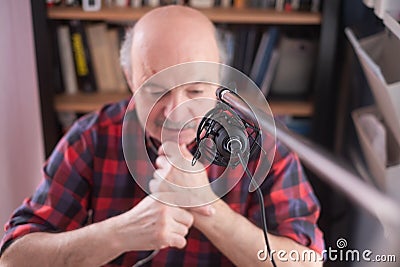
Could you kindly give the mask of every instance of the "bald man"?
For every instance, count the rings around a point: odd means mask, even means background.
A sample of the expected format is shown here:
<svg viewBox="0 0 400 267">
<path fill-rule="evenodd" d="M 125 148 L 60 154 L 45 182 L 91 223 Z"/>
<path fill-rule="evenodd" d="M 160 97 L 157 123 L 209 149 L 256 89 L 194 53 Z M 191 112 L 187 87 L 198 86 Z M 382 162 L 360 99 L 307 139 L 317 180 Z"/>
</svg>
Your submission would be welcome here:
<svg viewBox="0 0 400 267">
<path fill-rule="evenodd" d="M 17 209 L 6 226 L 6 232 L 1 244 L 0 266 L 129 266 L 149 256 L 152 251 L 159 251 L 146 266 L 271 266 L 271 262 L 259 260 L 258 250 L 265 248 L 263 233 L 260 227 L 259 205 L 255 194 L 248 192 L 248 182 L 241 179 L 225 197 L 202 207 L 184 208 L 164 204 L 144 192 L 133 180 L 127 167 L 122 150 L 122 123 L 129 101 L 123 101 L 81 118 L 61 140 L 43 168 L 43 179 L 36 192 Z M 221 62 L 222 52 L 216 38 L 216 32 L 212 23 L 198 11 L 182 6 L 168 6 L 152 10 L 140 19 L 128 34 L 121 50 L 121 63 L 131 90 L 134 94 L 149 77 L 169 67 L 182 63 L 196 61 Z M 304 174 L 297 157 L 279 144 L 271 170 L 262 188 L 265 198 L 270 243 L 279 266 L 322 266 L 319 260 L 304 261 L 300 258 L 296 261 L 287 260 L 290 252 L 295 250 L 300 254 L 309 250 L 321 253 L 323 249 L 322 235 L 316 224 L 319 214 L 319 204 Z M 186 112 L 172 112 L 183 102 L 201 98 L 215 98 L 215 90 L 190 86 L 182 86 L 166 92 L 156 86 L 136 95 L 134 106 L 135 118 L 133 123 L 137 142 L 146 141 L 156 169 L 154 173 L 144 173 L 147 166 L 143 166 L 143 175 L 155 177 L 150 183 L 153 196 L 169 196 L 156 181 L 155 173 L 160 173 L 177 184 L 196 187 L 195 181 L 207 184 L 215 166 L 196 174 L 197 178 L 171 165 L 160 148 L 168 145 L 169 137 L 178 136 L 177 142 L 184 155 L 191 156 L 190 147 L 193 143 L 199 119 L 195 118 L 194 123 L 183 124 L 194 107 L 186 107 Z M 286 259 L 276 257 L 279 250 L 286 251 Z M 147 122 L 144 131 L 139 123 L 145 116 Z M 155 97 L 161 96 L 152 109 L 148 109 Z"/>
</svg>

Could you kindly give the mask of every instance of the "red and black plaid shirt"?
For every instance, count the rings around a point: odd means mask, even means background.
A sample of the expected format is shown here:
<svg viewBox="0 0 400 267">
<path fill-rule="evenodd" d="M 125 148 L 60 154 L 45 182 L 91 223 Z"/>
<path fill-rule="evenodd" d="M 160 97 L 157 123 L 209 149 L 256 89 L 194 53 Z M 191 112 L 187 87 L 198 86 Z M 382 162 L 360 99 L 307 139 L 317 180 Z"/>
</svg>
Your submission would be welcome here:
<svg viewBox="0 0 400 267">
<path fill-rule="evenodd" d="M 123 102 L 107 106 L 97 113 L 90 114 L 79 120 L 59 143 L 43 168 L 43 178 L 35 193 L 16 210 L 5 227 L 5 233 L 1 245 L 1 254 L 16 239 L 29 233 L 41 231 L 46 232 L 70 231 L 82 227 L 88 223 L 101 221 L 129 210 L 147 195 L 135 182 L 129 172 L 124 158 L 121 139 L 123 118 L 127 107 L 127 100 Z M 267 178 L 261 186 L 264 196 L 266 214 L 269 231 L 274 234 L 288 237 L 320 253 L 324 248 L 322 234 L 316 224 L 320 210 L 318 201 L 304 175 L 303 170 L 296 155 L 290 152 L 278 142 L 273 165 Z M 148 266 L 229 266 L 234 265 L 196 228 L 191 228 L 187 238 L 187 246 L 182 249 L 168 248 L 161 250 Z M 261 225 L 259 204 L 256 194 L 247 192 L 250 179 L 243 177 L 223 199 L 232 209 L 246 217 L 257 225 Z M 124 253 L 106 266 L 131 266 L 137 261 L 147 256 L 151 252 L 145 251 Z M 145 135 L 138 122 L 137 129 L 137 140 L 142 141 Z M 219 167 L 213 166 L 207 171 L 211 180 Z M 136 166 L 144 170 L 148 169 L 141 160 Z M 143 171 L 143 175 L 153 176 Z"/>
</svg>

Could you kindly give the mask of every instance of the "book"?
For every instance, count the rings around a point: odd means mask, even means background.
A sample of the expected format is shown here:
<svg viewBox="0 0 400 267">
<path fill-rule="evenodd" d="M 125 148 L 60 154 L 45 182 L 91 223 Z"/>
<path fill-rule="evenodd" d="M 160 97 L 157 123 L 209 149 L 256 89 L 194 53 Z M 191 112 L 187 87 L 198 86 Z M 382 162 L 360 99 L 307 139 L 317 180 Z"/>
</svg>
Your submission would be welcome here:
<svg viewBox="0 0 400 267">
<path fill-rule="evenodd" d="M 75 69 L 73 57 L 72 48 L 70 40 L 70 33 L 68 25 L 60 25 L 57 29 L 58 48 L 60 61 L 63 85 L 65 93 L 70 94 L 74 94 L 78 92 L 78 84 Z"/>
<path fill-rule="evenodd" d="M 269 9 L 275 8 L 275 0 L 260 0 L 259 5 L 260 8 L 271 8 Z"/>
<path fill-rule="evenodd" d="M 110 92 L 114 91 L 117 84 L 116 71 L 114 70 L 115 66 L 113 60 L 111 47 L 109 37 L 107 33 L 107 25 L 104 23 L 95 23 L 86 25 L 85 29 L 91 54 L 97 87 L 98 92 Z"/>
<path fill-rule="evenodd" d="M 276 0 L 275 3 L 275 10 L 278 11 L 283 11 L 285 6 L 285 0 Z"/>
<path fill-rule="evenodd" d="M 222 59 L 224 64 L 232 66 L 231 65 L 233 64 L 233 60 L 235 51 L 235 37 L 234 33 L 230 30 L 226 28 L 221 25 L 217 25 L 217 32 L 220 43 L 224 46 L 225 54 L 223 59 Z"/>
<path fill-rule="evenodd" d="M 291 6 L 292 10 L 296 11 L 299 10 L 300 6 L 300 0 L 291 0 Z"/>
<path fill-rule="evenodd" d="M 84 11 L 92 12 L 93 11 L 99 11 L 101 9 L 101 5 L 102 1 L 100 0 L 82 0 L 82 7 Z"/>
<path fill-rule="evenodd" d="M 112 69 L 114 72 L 116 85 L 115 83 L 115 91 L 118 92 L 128 92 L 128 85 L 125 79 L 125 77 L 121 66 L 120 65 L 119 57 L 120 43 L 119 33 L 118 29 L 114 28 L 107 30 L 107 38 L 109 41 L 111 59 Z"/>
<path fill-rule="evenodd" d="M 260 41 L 258 47 L 254 60 L 250 74 L 250 78 L 254 81 L 257 79 L 258 73 L 260 70 L 261 63 L 263 56 L 265 50 L 268 43 L 269 33 L 268 31 L 263 32 L 263 33 Z"/>
<path fill-rule="evenodd" d="M 247 7 L 252 8 L 259 8 L 260 6 L 260 1 L 258 0 L 247 0 L 246 5 Z"/>
<path fill-rule="evenodd" d="M 189 5 L 196 8 L 210 8 L 214 6 L 215 2 L 215 0 L 189 0 Z"/>
<path fill-rule="evenodd" d="M 142 0 L 131 0 L 130 2 L 130 6 L 134 8 L 137 8 L 142 7 Z"/>
<path fill-rule="evenodd" d="M 275 48 L 272 53 L 271 58 L 266 71 L 264 78 L 260 87 L 260 89 L 264 96 L 267 97 L 270 91 L 273 79 L 276 73 L 277 65 L 279 61 L 279 59 L 280 53 L 278 48 Z"/>
<path fill-rule="evenodd" d="M 239 25 L 235 32 L 235 43 L 233 63 L 233 67 L 243 72 L 244 72 L 244 67 L 245 55 L 247 40 L 248 33 L 249 33 L 247 28 L 241 25 Z"/>
<path fill-rule="evenodd" d="M 128 2 L 130 1 L 127 0 L 114 0 L 113 2 L 115 6 L 120 7 L 126 7 L 128 6 Z"/>
<path fill-rule="evenodd" d="M 77 77 L 79 90 L 86 92 L 95 92 L 97 87 L 94 75 L 91 58 L 89 50 L 86 36 L 84 28 L 82 22 L 79 20 L 69 20 L 70 37 L 73 54 L 75 70 Z"/>
<path fill-rule="evenodd" d="M 254 25 L 248 29 L 248 31 L 245 50 L 241 53 L 244 53 L 243 68 L 243 72 L 247 75 L 249 75 L 251 70 L 252 64 L 254 60 L 257 42 L 258 36 L 258 31 L 257 27 Z"/>
<path fill-rule="evenodd" d="M 309 11 L 311 10 L 312 0 L 300 0 L 300 4 L 299 9 L 301 11 Z"/>
<path fill-rule="evenodd" d="M 271 91 L 275 96 L 294 97 L 299 97 L 306 96 L 311 88 L 311 82 L 315 64 L 317 47 L 316 43 L 311 40 L 282 37 L 279 47 L 280 51 L 280 55 L 275 77 L 271 86 Z"/>
<path fill-rule="evenodd" d="M 311 7 L 311 12 L 319 12 L 320 10 L 320 0 L 312 0 Z"/>
<path fill-rule="evenodd" d="M 51 60 L 52 67 L 54 71 L 54 75 L 52 75 L 53 84 L 54 92 L 57 94 L 62 93 L 64 92 L 64 88 L 62 75 L 61 64 L 60 58 L 61 56 L 59 48 L 59 42 L 57 32 L 57 30 L 60 25 L 60 23 L 55 23 L 49 26 L 51 27 L 51 32 L 56 32 L 50 36 L 51 40 L 51 43 L 55 44 L 54 45 L 54 49 L 51 49 L 52 53 Z"/>
<path fill-rule="evenodd" d="M 155 7 L 160 6 L 160 0 L 145 0 L 145 5 L 151 7 Z"/>
<path fill-rule="evenodd" d="M 279 37 L 279 31 L 277 27 L 273 26 L 263 33 L 257 52 L 250 74 L 250 78 L 255 82 L 257 86 L 261 86 L 264 79 L 264 76 L 267 71 L 270 59 L 273 51 L 278 41 Z"/>
<path fill-rule="evenodd" d="M 244 0 L 233 0 L 233 6 L 236 8 L 244 8 L 246 5 L 246 1 Z"/>
<path fill-rule="evenodd" d="M 79 0 L 65 0 L 65 5 L 68 6 L 80 6 L 80 4 Z"/>
<path fill-rule="evenodd" d="M 220 6 L 223 7 L 227 8 L 225 7 L 231 7 L 232 5 L 232 0 L 221 0 L 220 2 Z"/>
</svg>

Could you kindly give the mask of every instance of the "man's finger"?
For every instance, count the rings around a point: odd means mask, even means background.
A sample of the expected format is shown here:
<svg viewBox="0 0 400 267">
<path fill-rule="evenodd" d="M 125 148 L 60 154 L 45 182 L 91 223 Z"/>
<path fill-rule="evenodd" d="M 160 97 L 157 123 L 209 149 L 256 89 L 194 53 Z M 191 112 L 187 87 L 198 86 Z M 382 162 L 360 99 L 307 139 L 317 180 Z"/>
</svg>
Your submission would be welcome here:
<svg viewBox="0 0 400 267">
<path fill-rule="evenodd" d="M 164 168 L 164 166 L 157 169 L 155 171 L 153 175 L 153 177 L 157 178 L 166 179 L 167 179 L 168 175 L 169 174 L 171 169 L 171 165 L 169 164 L 167 164 Z"/>
<path fill-rule="evenodd" d="M 167 157 L 163 155 L 158 157 L 157 158 L 155 162 L 156 167 L 159 168 L 168 168 L 168 172 L 169 170 L 171 166 L 171 165 L 167 158 L 165 158 Z"/>
</svg>

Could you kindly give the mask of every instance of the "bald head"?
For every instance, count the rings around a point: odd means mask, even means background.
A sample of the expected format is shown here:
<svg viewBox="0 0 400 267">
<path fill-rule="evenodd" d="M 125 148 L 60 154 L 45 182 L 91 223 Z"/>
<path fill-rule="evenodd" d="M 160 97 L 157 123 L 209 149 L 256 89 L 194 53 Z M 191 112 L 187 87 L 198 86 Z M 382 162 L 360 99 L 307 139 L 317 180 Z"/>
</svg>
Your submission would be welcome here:
<svg viewBox="0 0 400 267">
<path fill-rule="evenodd" d="M 188 29 L 191 31 L 203 30 L 206 29 L 211 32 L 214 30 L 214 26 L 210 20 L 207 17 L 197 10 L 184 6 L 173 5 L 166 6 L 154 9 L 146 14 L 137 22 L 135 27 L 135 31 L 145 31 L 150 30 L 155 27 L 163 31 L 166 30 L 166 31 L 177 32 L 173 29 L 169 29 L 170 26 L 174 26 L 176 30 L 177 29 L 184 30 Z"/>
<path fill-rule="evenodd" d="M 134 92 L 148 77 L 168 67 L 185 62 L 198 61 L 207 61 L 220 62 L 220 54 L 217 41 L 215 28 L 208 18 L 198 11 L 188 7 L 172 5 L 154 9 L 142 17 L 136 24 L 132 34 L 126 38 L 132 38 L 130 46 L 130 50 L 121 55 L 122 62 L 127 60 L 130 64 L 124 64 L 125 71 L 131 84 L 131 88 Z"/>
</svg>

